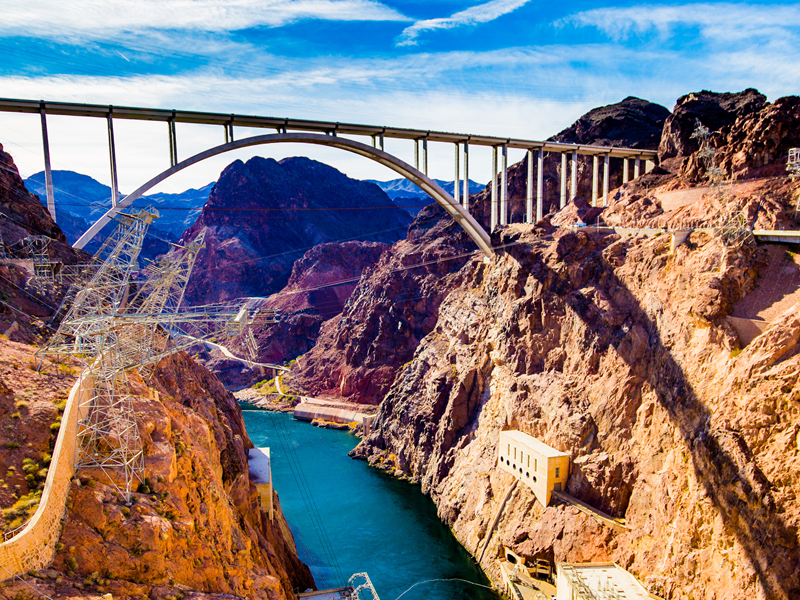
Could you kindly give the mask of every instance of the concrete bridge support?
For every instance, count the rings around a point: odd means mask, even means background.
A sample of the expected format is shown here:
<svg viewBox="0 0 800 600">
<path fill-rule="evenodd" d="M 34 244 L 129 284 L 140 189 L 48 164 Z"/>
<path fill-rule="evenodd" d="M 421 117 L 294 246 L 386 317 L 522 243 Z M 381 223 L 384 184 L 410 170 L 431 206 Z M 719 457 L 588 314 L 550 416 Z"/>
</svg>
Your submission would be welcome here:
<svg viewBox="0 0 800 600">
<path fill-rule="evenodd" d="M 603 183 L 603 197 L 602 206 L 604 207 L 608 206 L 609 187 L 610 173 L 610 154 L 606 153 L 604 156 Z"/>
<path fill-rule="evenodd" d="M 43 144 L 45 175 L 45 179 L 47 203 L 47 207 L 53 221 L 56 222 L 56 214 L 54 202 L 54 197 L 50 156 L 49 142 L 47 128 L 45 108 L 43 102 L 40 109 Z"/>
<path fill-rule="evenodd" d="M 568 161 L 566 153 L 561 153 L 561 171 L 560 184 L 561 182 L 560 191 L 560 208 L 562 209 L 566 206 L 567 200 L 567 163 Z"/>
<path fill-rule="evenodd" d="M 170 167 L 174 167 L 178 163 L 177 148 L 177 141 L 175 121 L 174 117 L 167 121 L 168 127 L 169 140 L 170 160 Z"/>
<path fill-rule="evenodd" d="M 492 146 L 492 165 L 491 188 L 490 219 L 490 228 L 492 232 L 496 229 L 498 222 L 499 207 L 498 206 L 498 184 L 497 180 L 498 166 L 498 146 Z"/>
<path fill-rule="evenodd" d="M 454 200 L 457 204 L 461 204 L 460 197 L 460 151 L 459 144 L 457 141 L 454 145 L 455 151 L 455 160 L 454 183 L 453 196 Z"/>
<path fill-rule="evenodd" d="M 500 219 L 500 225 L 508 225 L 508 143 L 502 145 L 502 159 L 501 189 L 500 191 L 501 195 L 500 210 L 501 208 Z"/>
<path fill-rule="evenodd" d="M 623 177 L 622 181 L 624 185 L 625 184 L 629 181 L 629 159 L 626 157 L 627 158 L 623 158 Z"/>
<path fill-rule="evenodd" d="M 463 160 L 463 170 L 464 174 L 463 185 L 463 206 L 468 212 L 470 207 L 469 204 L 470 191 L 469 178 L 469 141 L 463 141 L 463 150 L 462 154 Z"/>
<path fill-rule="evenodd" d="M 536 218 L 537 222 L 542 220 L 543 216 L 543 191 L 544 151 L 542 147 L 538 148 L 537 165 L 537 211 Z"/>
<path fill-rule="evenodd" d="M 592 155 L 593 162 L 592 181 L 592 187 L 591 206 L 598 206 L 598 178 L 599 164 L 598 155 Z"/>
<path fill-rule="evenodd" d="M 571 201 L 575 200 L 577 196 L 577 176 L 578 158 L 578 154 L 577 150 L 573 150 L 572 156 L 571 167 L 571 176 L 570 191 Z"/>
<path fill-rule="evenodd" d="M 634 165 L 634 179 L 637 179 L 640 175 L 640 164 L 641 160 L 638 156 L 635 158 Z"/>
<path fill-rule="evenodd" d="M 116 158 L 112 113 L 110 109 L 107 117 L 107 121 L 109 148 L 109 152 L 111 175 L 111 201 L 112 207 L 118 206 L 119 198 L 118 182 Z"/>
<path fill-rule="evenodd" d="M 534 171 L 533 160 L 534 154 L 533 149 L 529 148 L 527 151 L 527 175 L 526 198 L 526 213 L 525 224 L 533 224 L 533 183 Z"/>
</svg>

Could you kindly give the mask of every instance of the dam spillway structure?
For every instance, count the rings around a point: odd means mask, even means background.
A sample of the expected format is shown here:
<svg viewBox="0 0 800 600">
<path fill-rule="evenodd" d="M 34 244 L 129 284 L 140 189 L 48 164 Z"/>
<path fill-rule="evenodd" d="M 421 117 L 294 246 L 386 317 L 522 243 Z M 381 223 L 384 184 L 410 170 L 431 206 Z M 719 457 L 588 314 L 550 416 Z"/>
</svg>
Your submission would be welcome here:
<svg viewBox="0 0 800 600">
<path fill-rule="evenodd" d="M 498 460 L 501 470 L 508 472 L 531 489 L 539 502 L 544 506 L 548 506 L 553 491 L 559 492 L 564 491 L 569 473 L 570 455 L 555 449 L 526 433 L 516 430 L 500 431 L 499 442 L 499 455 Z"/>
</svg>

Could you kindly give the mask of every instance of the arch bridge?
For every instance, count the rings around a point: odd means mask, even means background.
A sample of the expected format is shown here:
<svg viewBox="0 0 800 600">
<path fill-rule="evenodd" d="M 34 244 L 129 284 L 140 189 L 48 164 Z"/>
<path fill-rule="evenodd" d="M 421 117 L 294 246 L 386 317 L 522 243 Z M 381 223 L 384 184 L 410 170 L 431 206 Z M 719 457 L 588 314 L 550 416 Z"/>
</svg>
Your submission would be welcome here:
<svg viewBox="0 0 800 600">
<path fill-rule="evenodd" d="M 657 152 L 639 149 L 573 144 L 347 123 L 203 112 L 13 99 L 0 99 L 0 112 L 40 114 L 41 122 L 48 212 L 56 218 L 47 127 L 47 115 L 102 118 L 107 121 L 111 190 L 109 210 L 73 244 L 80 249 L 120 211 L 163 180 L 183 169 L 213 156 L 244 147 L 276 143 L 306 143 L 333 147 L 358 154 L 384 165 L 416 184 L 433 198 L 460 224 L 486 255 L 493 254 L 489 235 L 470 213 L 469 174 L 470 146 L 484 146 L 492 148 L 490 228 L 508 223 L 508 152 L 510 148 L 526 150 L 528 167 L 525 223 L 533 223 L 542 219 L 544 206 L 544 157 L 546 152 L 560 154 L 560 208 L 578 195 L 578 155 L 592 156 L 592 204 L 605 206 L 608 201 L 611 157 L 623 159 L 623 183 L 630 179 L 630 163 L 633 162 L 633 178 L 651 169 Z M 115 144 L 113 124 L 115 119 L 158 121 L 166 123 L 170 155 L 170 166 L 124 198 L 119 198 Z M 224 132 L 224 143 L 179 161 L 176 123 L 220 125 Z M 428 176 L 428 149 L 430 143 L 454 144 L 454 182 L 452 195 Z M 383 142 L 387 137 L 408 140 L 414 144 L 414 166 L 385 151 Z M 234 140 L 235 127 L 262 128 L 276 133 Z M 603 162 L 601 196 L 599 163 Z M 354 137 L 370 140 L 372 144 L 350 139 Z"/>
</svg>

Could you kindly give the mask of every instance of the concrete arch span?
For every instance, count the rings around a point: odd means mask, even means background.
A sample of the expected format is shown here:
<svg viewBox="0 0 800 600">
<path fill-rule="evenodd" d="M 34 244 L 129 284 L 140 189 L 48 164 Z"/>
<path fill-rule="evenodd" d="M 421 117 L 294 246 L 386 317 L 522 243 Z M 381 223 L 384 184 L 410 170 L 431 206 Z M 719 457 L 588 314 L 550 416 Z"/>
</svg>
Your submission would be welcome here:
<svg viewBox="0 0 800 600">
<path fill-rule="evenodd" d="M 110 209 L 77 240 L 73 247 L 82 248 L 117 214 L 159 183 L 176 173 L 203 160 L 234 150 L 251 146 L 279 143 L 306 143 L 334 147 L 360 155 L 385 166 L 408 179 L 427 193 L 450 214 L 475 242 L 480 250 L 487 256 L 491 256 L 493 252 L 490 237 L 477 221 L 460 205 L 456 203 L 451 195 L 431 179 L 407 163 L 377 148 L 352 140 L 329 135 L 292 132 L 250 137 L 213 147 L 184 160 L 154 177 L 124 198 L 114 207 Z"/>
</svg>

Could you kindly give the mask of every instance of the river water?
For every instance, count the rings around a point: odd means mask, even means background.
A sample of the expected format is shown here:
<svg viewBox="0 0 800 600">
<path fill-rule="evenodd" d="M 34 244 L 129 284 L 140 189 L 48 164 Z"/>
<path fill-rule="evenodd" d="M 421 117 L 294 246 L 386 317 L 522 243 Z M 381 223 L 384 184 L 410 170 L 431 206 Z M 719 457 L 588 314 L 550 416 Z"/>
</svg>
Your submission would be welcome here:
<svg viewBox="0 0 800 600">
<path fill-rule="evenodd" d="M 293 419 L 291 415 L 255 410 L 242 405 L 248 435 L 255 445 L 271 449 L 273 481 L 284 513 L 292 529 L 301 559 L 309 565 L 319 588 L 339 587 L 354 573 L 367 571 L 381 600 L 395 600 L 405 592 L 402 600 L 496 600 L 500 597 L 486 589 L 458 581 L 428 581 L 447 579 L 461 579 L 483 585 L 491 585 L 471 557 L 455 539 L 450 531 L 438 518 L 434 503 L 422 494 L 417 486 L 394 479 L 361 461 L 349 458 L 347 454 L 359 440 L 347 432 L 322 429 Z M 408 591 L 417 582 L 424 582 Z"/>
</svg>

